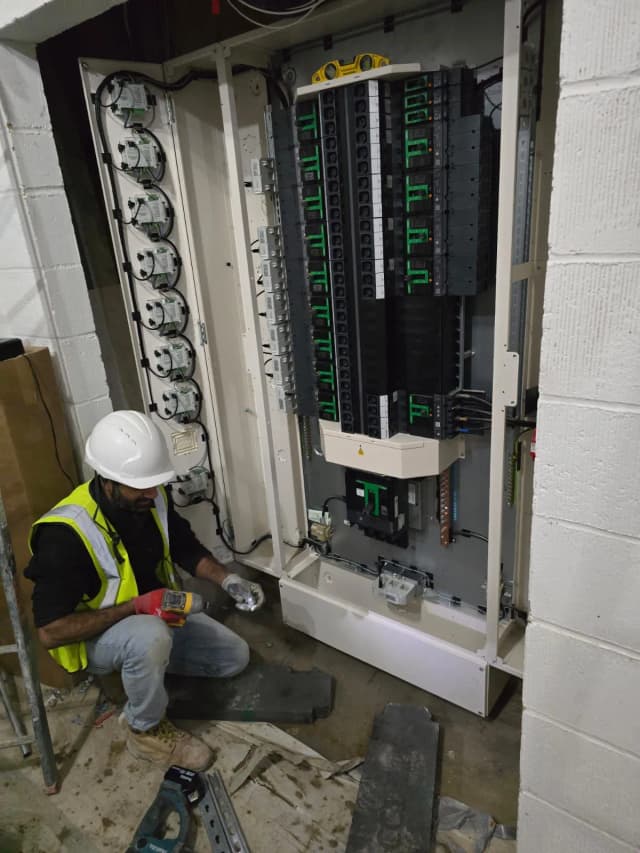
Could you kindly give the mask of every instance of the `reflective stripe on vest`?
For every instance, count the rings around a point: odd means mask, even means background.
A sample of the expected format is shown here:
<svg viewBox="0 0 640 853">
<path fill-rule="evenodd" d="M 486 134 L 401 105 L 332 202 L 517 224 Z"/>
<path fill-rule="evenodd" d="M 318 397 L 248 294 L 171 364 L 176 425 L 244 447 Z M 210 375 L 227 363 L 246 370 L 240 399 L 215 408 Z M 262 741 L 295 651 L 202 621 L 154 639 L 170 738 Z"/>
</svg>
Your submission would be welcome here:
<svg viewBox="0 0 640 853">
<path fill-rule="evenodd" d="M 100 608 L 112 606 L 116 603 L 117 596 L 121 581 L 121 577 L 118 566 L 108 546 L 103 533 L 98 527 L 85 508 L 78 505 L 63 505 L 54 509 L 40 518 L 39 522 L 54 521 L 60 517 L 67 518 L 75 522 L 90 544 L 104 572 L 106 583 L 104 595 L 100 604 Z"/>
</svg>

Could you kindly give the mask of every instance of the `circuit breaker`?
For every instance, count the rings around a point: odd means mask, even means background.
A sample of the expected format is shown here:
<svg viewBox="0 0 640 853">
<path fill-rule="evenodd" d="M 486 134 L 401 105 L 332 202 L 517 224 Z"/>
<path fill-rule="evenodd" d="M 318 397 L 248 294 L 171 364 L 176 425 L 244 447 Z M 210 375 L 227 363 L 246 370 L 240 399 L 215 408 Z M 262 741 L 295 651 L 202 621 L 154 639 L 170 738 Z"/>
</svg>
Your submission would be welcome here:
<svg viewBox="0 0 640 853">
<path fill-rule="evenodd" d="M 370 80 L 324 91 L 295 105 L 299 190 L 302 214 L 306 280 L 311 316 L 318 413 L 321 418 L 340 422 L 341 430 L 386 439 L 400 432 L 443 439 L 457 432 L 452 412 L 452 397 L 463 382 L 464 323 L 461 297 L 477 294 L 486 287 L 493 269 L 491 235 L 496 199 L 493 167 L 494 133 L 492 123 L 482 114 L 483 100 L 472 70 L 460 68 L 440 70 L 399 81 Z"/>
<path fill-rule="evenodd" d="M 349 522 L 359 528 L 368 536 L 405 547 L 408 540 L 408 482 L 389 477 L 382 477 L 366 472 L 346 468 L 345 475 L 345 485 L 347 516 Z"/>
</svg>

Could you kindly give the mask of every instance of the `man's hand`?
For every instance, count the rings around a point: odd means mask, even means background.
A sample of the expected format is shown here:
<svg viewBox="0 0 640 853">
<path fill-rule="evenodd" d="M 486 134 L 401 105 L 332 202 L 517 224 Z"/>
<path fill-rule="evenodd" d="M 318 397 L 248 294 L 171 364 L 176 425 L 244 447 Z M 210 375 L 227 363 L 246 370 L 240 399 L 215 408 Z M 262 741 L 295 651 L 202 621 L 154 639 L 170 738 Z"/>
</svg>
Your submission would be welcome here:
<svg viewBox="0 0 640 853">
<path fill-rule="evenodd" d="M 183 617 L 179 614 L 168 611 L 162 610 L 162 600 L 166 589 L 159 588 L 132 599 L 136 614 L 154 615 L 159 617 L 168 623 L 173 623 L 184 622 Z"/>
<path fill-rule="evenodd" d="M 235 601 L 237 610 L 253 612 L 259 609 L 263 604 L 265 600 L 264 592 L 259 584 L 248 581 L 236 574 L 230 574 L 223 580 L 221 586 Z"/>
</svg>

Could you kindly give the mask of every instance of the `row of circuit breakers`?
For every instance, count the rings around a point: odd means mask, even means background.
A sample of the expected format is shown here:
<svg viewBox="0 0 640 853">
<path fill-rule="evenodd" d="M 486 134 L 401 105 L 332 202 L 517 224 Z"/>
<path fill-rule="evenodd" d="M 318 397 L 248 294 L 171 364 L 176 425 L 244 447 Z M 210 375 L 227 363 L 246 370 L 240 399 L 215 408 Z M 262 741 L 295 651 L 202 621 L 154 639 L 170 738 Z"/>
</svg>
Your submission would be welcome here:
<svg viewBox="0 0 640 853">
<path fill-rule="evenodd" d="M 196 361 L 195 349 L 186 332 L 190 317 L 187 301 L 178 288 L 182 270 L 182 261 L 178 249 L 171 239 L 175 217 L 173 205 L 162 184 L 166 176 L 167 158 L 160 141 L 149 126 L 155 118 L 156 98 L 137 75 L 120 71 L 106 77 L 92 96 L 102 149 L 101 157 L 108 169 L 115 218 L 132 307 L 132 319 L 136 328 L 142 367 L 160 383 L 161 390 L 156 395 L 150 378 L 147 384 L 150 400 L 149 409 L 162 420 L 179 424 L 196 424 L 201 430 L 208 457 L 208 434 L 200 419 L 202 392 L 194 376 Z M 211 469 L 202 464 L 191 468 L 170 485 L 178 505 L 187 505 L 207 498 L 212 484 Z M 109 144 L 104 125 L 107 116 L 122 126 L 115 146 Z M 124 176 L 124 193 L 119 191 L 116 173 Z M 137 235 L 131 240 L 130 228 Z"/>
<path fill-rule="evenodd" d="M 463 385 L 463 297 L 478 294 L 493 278 L 495 263 L 496 144 L 493 123 L 483 112 L 484 98 L 470 69 L 456 67 L 397 81 L 372 80 L 323 91 L 295 106 L 295 135 L 305 288 L 312 331 L 311 356 L 314 365 L 316 416 L 339 423 L 342 430 L 384 439 L 401 432 L 442 439 L 455 434 L 456 426 L 451 412 L 454 393 Z M 298 371 L 296 361 L 305 359 L 305 341 L 298 341 L 289 321 L 286 291 L 297 287 L 296 277 L 283 278 L 283 249 L 277 227 L 259 229 L 275 386 L 283 407 L 293 411 Z"/>
</svg>

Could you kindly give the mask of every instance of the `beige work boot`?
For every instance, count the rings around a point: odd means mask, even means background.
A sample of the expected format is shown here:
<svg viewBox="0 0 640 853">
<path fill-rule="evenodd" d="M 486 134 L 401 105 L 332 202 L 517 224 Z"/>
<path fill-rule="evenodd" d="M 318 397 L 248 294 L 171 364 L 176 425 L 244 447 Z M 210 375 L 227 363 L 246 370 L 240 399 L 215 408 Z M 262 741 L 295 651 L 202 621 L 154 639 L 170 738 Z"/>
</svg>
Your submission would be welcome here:
<svg viewBox="0 0 640 853">
<path fill-rule="evenodd" d="M 127 747 L 130 753 L 135 757 L 148 760 L 156 764 L 168 765 L 175 764 L 196 771 L 204 771 L 213 762 L 213 754 L 210 748 L 201 740 L 178 728 L 165 718 L 152 729 L 142 732 L 131 729 L 122 714 L 119 722 L 128 729 Z"/>
</svg>

